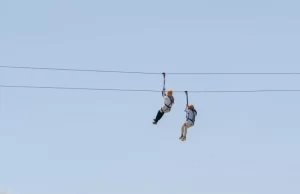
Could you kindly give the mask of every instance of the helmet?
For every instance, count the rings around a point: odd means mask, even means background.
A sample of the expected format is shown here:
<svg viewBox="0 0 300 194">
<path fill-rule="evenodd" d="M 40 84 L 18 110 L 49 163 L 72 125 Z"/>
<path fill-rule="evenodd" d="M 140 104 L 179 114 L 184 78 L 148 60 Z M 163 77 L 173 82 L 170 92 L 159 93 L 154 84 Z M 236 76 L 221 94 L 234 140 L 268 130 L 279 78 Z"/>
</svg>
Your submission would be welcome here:
<svg viewBox="0 0 300 194">
<path fill-rule="evenodd" d="M 192 104 L 188 106 L 188 109 L 194 109 L 194 104 L 193 106 Z"/>
<path fill-rule="evenodd" d="M 173 92 L 172 90 L 168 90 L 167 94 L 170 96 L 174 93 Z"/>
</svg>

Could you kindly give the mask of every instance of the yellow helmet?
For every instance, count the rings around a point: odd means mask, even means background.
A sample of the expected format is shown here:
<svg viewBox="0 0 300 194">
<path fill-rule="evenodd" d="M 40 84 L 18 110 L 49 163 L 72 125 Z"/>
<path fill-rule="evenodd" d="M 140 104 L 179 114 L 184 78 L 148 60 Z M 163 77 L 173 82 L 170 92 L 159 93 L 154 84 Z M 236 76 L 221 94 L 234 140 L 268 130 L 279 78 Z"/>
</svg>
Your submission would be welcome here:
<svg viewBox="0 0 300 194">
<path fill-rule="evenodd" d="M 192 104 L 188 106 L 188 109 L 194 109 L 194 104 L 193 106 Z"/>
<path fill-rule="evenodd" d="M 167 94 L 170 96 L 174 93 L 173 92 L 172 90 L 168 90 Z"/>
</svg>

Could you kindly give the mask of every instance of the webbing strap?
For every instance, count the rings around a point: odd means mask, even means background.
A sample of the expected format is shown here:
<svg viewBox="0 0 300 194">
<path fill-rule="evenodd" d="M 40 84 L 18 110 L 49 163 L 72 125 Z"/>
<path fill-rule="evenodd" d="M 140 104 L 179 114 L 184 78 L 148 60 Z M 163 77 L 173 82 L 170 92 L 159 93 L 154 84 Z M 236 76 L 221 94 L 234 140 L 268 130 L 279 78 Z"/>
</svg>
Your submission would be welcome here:
<svg viewBox="0 0 300 194">
<path fill-rule="evenodd" d="M 163 73 L 163 85 L 162 96 L 164 96 L 165 90 L 165 73 L 163 71 L 162 75 Z"/>
<path fill-rule="evenodd" d="M 186 97 L 186 106 L 188 106 L 188 93 L 189 92 L 185 91 Z"/>
</svg>

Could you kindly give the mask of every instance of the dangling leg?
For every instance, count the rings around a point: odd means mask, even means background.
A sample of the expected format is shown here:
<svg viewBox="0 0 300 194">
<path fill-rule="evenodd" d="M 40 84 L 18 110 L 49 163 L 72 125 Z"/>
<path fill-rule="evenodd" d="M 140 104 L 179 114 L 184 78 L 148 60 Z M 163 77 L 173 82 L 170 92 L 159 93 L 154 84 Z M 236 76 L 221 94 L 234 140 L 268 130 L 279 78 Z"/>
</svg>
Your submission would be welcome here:
<svg viewBox="0 0 300 194">
<path fill-rule="evenodd" d="M 186 140 L 187 133 L 187 129 L 191 127 L 193 125 L 189 122 L 187 122 L 184 124 L 183 131 L 183 136 L 181 140 L 184 141 Z"/>
<path fill-rule="evenodd" d="M 185 125 L 184 130 L 182 140 L 183 141 L 185 141 L 186 140 L 187 130 L 188 127 L 186 126 Z"/>
<path fill-rule="evenodd" d="M 163 117 L 164 113 L 162 110 L 163 109 L 160 109 L 157 114 L 156 118 L 153 120 L 153 124 L 157 124 L 158 121 Z"/>
<path fill-rule="evenodd" d="M 181 140 L 183 137 L 184 130 L 185 124 L 183 124 L 181 128 L 181 135 L 179 139 Z"/>
</svg>

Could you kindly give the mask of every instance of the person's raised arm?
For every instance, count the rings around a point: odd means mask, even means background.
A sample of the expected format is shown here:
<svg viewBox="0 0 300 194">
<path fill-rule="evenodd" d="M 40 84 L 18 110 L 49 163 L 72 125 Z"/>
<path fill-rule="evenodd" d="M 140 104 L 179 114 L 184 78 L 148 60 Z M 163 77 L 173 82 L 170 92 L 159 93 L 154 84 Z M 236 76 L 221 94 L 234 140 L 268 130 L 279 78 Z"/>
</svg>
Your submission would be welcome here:
<svg viewBox="0 0 300 194">
<path fill-rule="evenodd" d="M 165 88 L 163 88 L 162 93 L 162 97 L 166 96 Z"/>
</svg>

